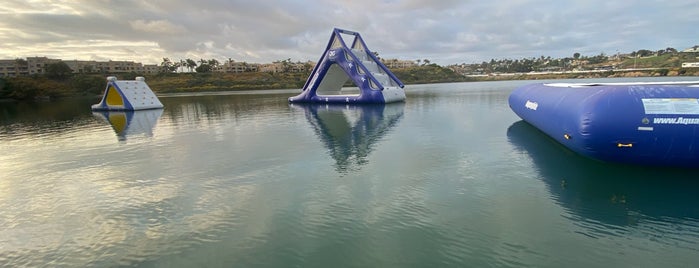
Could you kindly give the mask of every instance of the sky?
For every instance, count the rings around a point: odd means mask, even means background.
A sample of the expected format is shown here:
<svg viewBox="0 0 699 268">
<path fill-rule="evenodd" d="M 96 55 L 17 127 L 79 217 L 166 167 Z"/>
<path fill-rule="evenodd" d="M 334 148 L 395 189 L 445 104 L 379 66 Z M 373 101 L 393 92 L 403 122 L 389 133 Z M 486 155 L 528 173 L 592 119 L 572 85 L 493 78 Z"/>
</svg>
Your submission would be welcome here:
<svg viewBox="0 0 699 268">
<path fill-rule="evenodd" d="M 329 40 L 333 27 L 359 32 L 369 48 L 383 58 L 406 60 L 428 60 L 443 66 L 464 63 L 478 63 L 495 59 L 517 59 L 547 56 L 555 58 L 570 57 L 577 52 L 584 56 L 604 54 L 628 53 L 642 49 L 659 50 L 671 47 L 680 50 L 699 45 L 699 4 L 694 0 L 659 1 L 655 0 L 499 0 L 286 0 L 280 1 L 246 0 L 2 0 L 0 13 L 0 60 L 40 56 L 69 60 L 119 60 L 158 64 L 166 58 L 176 61 L 183 59 L 212 59 L 254 63 L 267 63 L 289 59 L 294 62 L 318 61 Z"/>
</svg>

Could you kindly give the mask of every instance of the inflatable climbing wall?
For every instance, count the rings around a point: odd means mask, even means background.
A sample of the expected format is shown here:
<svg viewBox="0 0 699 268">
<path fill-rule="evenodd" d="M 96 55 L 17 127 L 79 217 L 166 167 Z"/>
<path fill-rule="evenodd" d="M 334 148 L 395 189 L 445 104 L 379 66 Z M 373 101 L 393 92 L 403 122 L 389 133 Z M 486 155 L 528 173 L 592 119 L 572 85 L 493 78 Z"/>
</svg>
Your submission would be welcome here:
<svg viewBox="0 0 699 268">
<path fill-rule="evenodd" d="M 107 78 L 108 83 L 102 99 L 99 104 L 92 105 L 92 110 L 123 110 L 127 111 L 164 108 L 163 106 L 155 94 L 145 82 L 145 77 L 138 77 L 134 80 L 118 80 L 113 75 Z"/>
<path fill-rule="evenodd" d="M 320 59 L 304 86 L 302 94 L 289 98 L 289 102 L 332 103 L 359 104 L 364 103 L 387 103 L 404 101 L 406 97 L 403 84 L 367 47 L 359 33 L 351 31 L 335 28 L 327 46 Z M 344 85 L 350 81 L 359 89 L 359 93 L 351 94 L 343 94 L 342 90 Z M 351 46 L 347 45 L 342 35 L 353 38 Z"/>
</svg>

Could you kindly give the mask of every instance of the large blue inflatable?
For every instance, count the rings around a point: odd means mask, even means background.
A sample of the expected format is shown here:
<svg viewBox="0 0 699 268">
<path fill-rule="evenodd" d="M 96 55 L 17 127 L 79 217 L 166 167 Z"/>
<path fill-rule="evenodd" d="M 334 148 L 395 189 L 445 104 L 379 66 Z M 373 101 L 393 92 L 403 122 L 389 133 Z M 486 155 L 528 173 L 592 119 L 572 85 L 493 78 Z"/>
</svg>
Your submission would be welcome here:
<svg viewBox="0 0 699 268">
<path fill-rule="evenodd" d="M 303 92 L 296 96 L 288 98 L 291 103 L 338 103 L 351 104 L 374 103 L 387 103 L 404 101 L 406 97 L 402 83 L 367 47 L 360 35 L 356 32 L 335 28 L 326 49 L 303 87 Z M 358 94 L 343 94 L 342 89 L 347 81 L 352 81 L 359 90 Z M 342 36 L 343 34 L 354 37 L 351 47 L 347 46 Z"/>
<path fill-rule="evenodd" d="M 531 84 L 515 89 L 509 96 L 509 106 L 518 116 L 570 149 L 582 155 L 606 162 L 660 166 L 699 167 L 699 81 L 686 82 L 592 83 L 588 84 L 574 83 Z"/>
</svg>

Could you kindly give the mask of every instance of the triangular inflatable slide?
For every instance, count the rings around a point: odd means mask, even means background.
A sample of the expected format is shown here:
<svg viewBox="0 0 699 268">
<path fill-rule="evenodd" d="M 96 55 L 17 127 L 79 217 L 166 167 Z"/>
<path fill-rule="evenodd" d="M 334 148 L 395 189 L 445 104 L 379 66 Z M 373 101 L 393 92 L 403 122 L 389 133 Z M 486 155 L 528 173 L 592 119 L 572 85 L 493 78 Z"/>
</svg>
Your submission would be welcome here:
<svg viewBox="0 0 699 268">
<path fill-rule="evenodd" d="M 138 77 L 134 80 L 118 80 L 113 75 L 107 78 L 108 83 L 102 99 L 98 104 L 92 105 L 92 110 L 115 110 L 128 111 L 163 108 L 162 104 L 152 90 L 145 82 L 145 77 Z"/>
<path fill-rule="evenodd" d="M 289 98 L 289 102 L 330 103 L 360 104 L 367 103 L 386 103 L 404 101 L 406 97 L 402 82 L 369 50 L 359 33 L 351 31 L 335 28 L 326 49 L 305 84 L 302 93 L 294 97 Z M 347 81 L 352 81 L 359 89 L 359 94 L 342 94 L 342 88 Z M 348 47 L 342 35 L 354 37 L 351 47 Z"/>
</svg>

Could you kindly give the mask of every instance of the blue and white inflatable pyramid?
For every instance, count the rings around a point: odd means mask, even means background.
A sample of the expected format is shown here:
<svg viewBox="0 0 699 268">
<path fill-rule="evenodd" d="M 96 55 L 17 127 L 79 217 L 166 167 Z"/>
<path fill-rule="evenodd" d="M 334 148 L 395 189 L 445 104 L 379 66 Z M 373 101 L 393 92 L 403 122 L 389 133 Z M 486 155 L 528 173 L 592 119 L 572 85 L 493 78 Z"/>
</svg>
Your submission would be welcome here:
<svg viewBox="0 0 699 268">
<path fill-rule="evenodd" d="M 105 110 L 130 111 L 150 109 L 156 109 L 163 108 L 163 104 L 159 100 L 155 94 L 146 83 L 144 77 L 138 77 L 134 80 L 118 80 L 113 76 L 107 77 L 107 87 L 105 90 L 102 100 L 97 104 L 92 105 L 92 110 Z"/>
<path fill-rule="evenodd" d="M 387 103 L 404 101 L 406 97 L 403 84 L 367 47 L 359 33 L 351 31 L 335 28 L 325 51 L 306 82 L 301 94 L 289 98 L 289 102 L 330 103 L 360 104 L 365 103 Z M 342 94 L 342 87 L 347 81 L 352 81 L 359 89 L 359 94 Z M 354 36 L 351 48 L 346 45 L 342 35 Z"/>
</svg>

